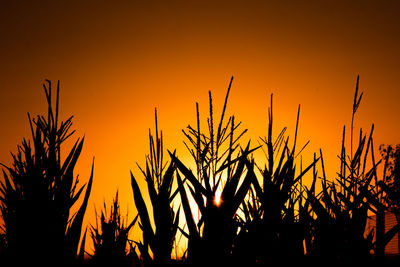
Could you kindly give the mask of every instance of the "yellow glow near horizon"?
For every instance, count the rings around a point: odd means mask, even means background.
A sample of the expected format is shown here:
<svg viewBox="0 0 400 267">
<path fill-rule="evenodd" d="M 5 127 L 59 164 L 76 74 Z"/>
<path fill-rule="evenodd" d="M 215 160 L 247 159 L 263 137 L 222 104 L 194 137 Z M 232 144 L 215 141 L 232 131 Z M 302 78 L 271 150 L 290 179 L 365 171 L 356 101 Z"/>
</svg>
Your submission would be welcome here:
<svg viewBox="0 0 400 267">
<path fill-rule="evenodd" d="M 220 188 L 218 188 L 215 193 L 215 198 L 214 200 L 216 205 L 219 206 L 221 203 L 221 196 L 222 192 L 221 192 Z"/>
</svg>

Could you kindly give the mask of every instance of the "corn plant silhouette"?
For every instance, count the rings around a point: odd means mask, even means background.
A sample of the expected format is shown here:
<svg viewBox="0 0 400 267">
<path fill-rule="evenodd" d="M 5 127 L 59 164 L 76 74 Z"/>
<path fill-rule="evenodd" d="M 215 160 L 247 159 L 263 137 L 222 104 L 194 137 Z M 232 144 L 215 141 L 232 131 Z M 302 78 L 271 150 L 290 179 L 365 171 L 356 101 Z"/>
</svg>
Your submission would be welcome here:
<svg viewBox="0 0 400 267">
<path fill-rule="evenodd" d="M 251 184 L 256 178 L 254 172 L 254 162 L 247 158 L 256 148 L 250 150 L 250 142 L 243 151 L 239 145 L 240 138 L 245 134 L 247 130 L 237 131 L 241 123 L 235 123 L 235 116 L 230 116 L 227 121 L 224 121 L 228 98 L 233 80 L 232 76 L 227 92 L 221 116 L 216 131 L 214 125 L 214 115 L 211 92 L 209 92 L 209 116 L 207 120 L 207 130 L 203 132 L 200 126 L 199 104 L 196 104 L 197 120 L 197 127 L 188 126 L 187 131 L 182 130 L 190 144 L 185 143 L 195 162 L 196 168 L 194 173 L 180 160 L 172 152 L 170 155 L 178 170 L 177 177 L 179 191 L 189 233 L 181 229 L 182 233 L 188 238 L 188 247 L 187 254 L 189 262 L 202 263 L 226 263 L 231 257 L 234 241 L 237 232 L 236 213 L 249 190 Z M 196 225 L 193 215 L 194 209 L 190 206 L 187 191 L 182 180 L 180 172 L 188 183 L 189 191 L 197 206 L 200 217 Z M 221 191 L 220 203 L 216 201 L 217 189 Z"/>
<path fill-rule="evenodd" d="M 272 94 L 271 97 L 271 103 L 268 112 L 268 136 L 260 139 L 266 147 L 266 152 L 267 162 L 263 168 L 259 168 L 262 175 L 262 186 L 255 178 L 249 199 L 242 204 L 244 217 L 241 221 L 239 237 L 235 253 L 239 260 L 254 263 L 265 263 L 269 261 L 275 261 L 284 262 L 287 260 L 298 260 L 304 254 L 303 241 L 305 238 L 305 226 L 295 211 L 296 206 L 301 207 L 302 194 L 300 192 L 302 180 L 303 176 L 316 164 L 319 159 L 314 159 L 314 161 L 297 175 L 296 174 L 295 158 L 301 153 L 308 143 L 308 141 L 296 155 L 295 153 L 299 120 L 300 106 L 298 110 L 296 127 L 293 148 L 289 148 L 289 137 L 285 138 L 286 127 L 282 129 L 275 141 L 272 137 L 273 131 L 273 117 Z M 290 258 L 285 257 L 284 254 L 291 254 Z"/>
<path fill-rule="evenodd" d="M 66 263 L 75 261 L 78 251 L 83 220 L 91 189 L 93 178 L 94 162 L 88 184 L 78 187 L 78 177 L 74 177 L 74 168 L 81 152 L 83 146 L 84 138 L 77 140 L 65 160 L 61 161 L 61 152 L 62 144 L 75 132 L 70 130 L 72 123 L 72 116 L 64 122 L 59 122 L 59 81 L 57 86 L 55 111 L 52 104 L 52 91 L 51 82 L 46 80 L 47 85 L 43 84 L 48 106 L 47 116 L 39 116 L 33 120 L 28 113 L 33 145 L 25 138 L 19 146 L 17 154 L 12 154 L 14 164 L 10 167 L 3 165 L 4 182 L 0 184 L 0 210 L 4 223 L 3 227 L 5 234 L 7 256 L 9 261 L 16 265 L 21 263 L 40 264 L 49 264 L 59 262 Z M 71 215 L 71 209 L 87 186 L 84 194 L 83 201 L 76 213 Z"/>
<path fill-rule="evenodd" d="M 96 265 L 109 266 L 113 265 L 120 266 L 130 266 L 135 262 L 137 266 L 139 262 L 138 256 L 136 253 L 131 241 L 129 241 L 128 236 L 129 232 L 136 222 L 138 218 L 138 214 L 128 225 L 126 216 L 125 221 L 121 216 L 118 198 L 118 191 L 108 214 L 106 205 L 104 202 L 104 208 L 101 212 L 100 219 L 100 226 L 96 219 L 96 226 L 91 226 L 91 235 L 94 246 L 94 253 L 92 256 L 91 262 Z M 129 247 L 129 251 L 127 253 L 127 247 Z"/>
<path fill-rule="evenodd" d="M 343 129 L 342 146 L 339 158 L 341 164 L 337 180 L 328 182 L 324 171 L 321 183 L 322 189 L 319 195 L 315 195 L 315 187 L 307 191 L 308 200 L 316 218 L 309 217 L 313 231 L 313 244 L 308 250 L 318 259 L 328 259 L 333 262 L 338 261 L 344 263 L 366 263 L 371 259 L 370 252 L 373 248 L 378 259 L 382 260 L 385 245 L 389 242 L 398 231 L 398 224 L 386 232 L 380 216 L 384 216 L 384 204 L 381 191 L 379 187 L 380 182 L 377 176 L 376 169 L 380 162 L 374 162 L 373 136 L 374 124 L 372 126 L 369 137 L 360 130 L 358 145 L 353 154 L 353 129 L 354 118 L 361 102 L 362 94 L 358 95 L 359 77 L 357 78 L 351 123 L 350 154 L 346 153 L 345 138 L 345 126 Z M 366 232 L 366 225 L 369 210 L 377 215 L 376 236 L 376 242 L 373 242 L 373 230 Z M 367 157 L 371 155 L 372 166 L 367 170 Z M 321 163 L 324 170 L 323 159 Z"/>
<path fill-rule="evenodd" d="M 174 163 L 164 163 L 163 144 L 163 140 L 162 131 L 158 132 L 157 111 L 155 109 L 155 121 L 156 133 L 155 140 L 149 128 L 149 132 L 150 154 L 146 158 L 146 169 L 144 170 L 138 165 L 144 176 L 147 184 L 147 188 L 150 198 L 153 211 L 153 218 L 155 229 L 153 230 L 148 210 L 137 181 L 131 171 L 131 183 L 135 203 L 140 219 L 140 226 L 143 232 L 143 242 L 137 242 L 142 258 L 145 264 L 155 263 L 156 264 L 169 264 L 171 261 L 171 255 L 179 221 L 179 208 L 176 215 L 172 207 L 172 203 L 176 195 L 176 190 L 173 194 L 172 189 L 174 173 L 176 168 Z M 150 256 L 148 249 L 150 247 L 153 254 L 153 260 Z"/>
</svg>

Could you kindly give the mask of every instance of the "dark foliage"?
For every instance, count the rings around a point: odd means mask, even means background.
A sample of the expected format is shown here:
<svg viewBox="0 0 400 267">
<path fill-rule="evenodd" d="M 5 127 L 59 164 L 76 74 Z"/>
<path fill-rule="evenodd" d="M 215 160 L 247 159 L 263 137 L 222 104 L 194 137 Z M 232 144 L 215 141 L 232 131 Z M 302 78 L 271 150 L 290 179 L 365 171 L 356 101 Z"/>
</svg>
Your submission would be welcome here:
<svg viewBox="0 0 400 267">
<path fill-rule="evenodd" d="M 196 126 L 189 125 L 184 131 L 185 144 L 192 157 L 195 169 L 191 170 L 188 163 L 181 160 L 175 151 L 169 152 L 170 162 L 165 162 L 162 132 L 158 130 L 157 111 L 155 115 L 155 137 L 149 129 L 150 152 L 146 157 L 146 167 L 141 168 L 150 202 L 146 204 L 140 181 L 131 174 L 131 183 L 137 215 L 130 223 L 120 215 L 118 192 L 109 211 L 105 205 L 90 232 L 94 246 L 94 252 L 89 261 L 84 262 L 86 230 L 81 240 L 82 224 L 93 181 L 93 168 L 88 184 L 79 186 L 79 182 L 73 171 L 82 149 L 84 138 L 77 140 L 65 160 L 61 161 L 61 146 L 71 135 L 72 116 L 64 122 L 59 122 L 59 88 L 58 84 L 54 111 L 52 103 L 51 82 L 44 86 L 48 105 L 48 115 L 32 119 L 28 114 L 32 137 L 31 142 L 24 139 L 13 159 L 13 165 L 3 169 L 4 180 L 0 185 L 0 209 L 3 222 L 0 238 L 0 264 L 13 260 L 11 265 L 69 265 L 86 263 L 97 266 L 235 265 L 306 264 L 319 264 L 323 263 L 344 265 L 389 263 L 385 253 L 385 247 L 399 231 L 399 223 L 389 229 L 385 229 L 385 212 L 394 212 L 400 220 L 400 146 L 380 146 L 381 160 L 375 161 L 373 137 L 374 124 L 368 134 L 360 130 L 357 146 L 354 136 L 354 122 L 363 94 L 359 92 L 359 79 L 357 78 L 350 129 L 350 149 L 346 145 L 346 130 L 344 126 L 340 156 L 340 168 L 335 179 L 327 179 L 322 150 L 304 168 L 301 154 L 308 142 L 299 150 L 297 146 L 300 106 L 298 112 L 293 144 L 289 142 L 285 128 L 274 138 L 272 99 L 268 113 L 268 133 L 259 146 L 251 149 L 250 142 L 242 148 L 242 137 L 246 132 L 233 116 L 226 117 L 227 102 L 234 77 L 231 78 L 219 121 L 215 122 L 213 100 L 210 91 L 207 124 L 201 124 L 199 107 L 196 103 Z M 187 250 L 180 260 L 171 257 L 178 230 L 188 242 Z M 252 153 L 258 149 L 263 149 L 267 158 L 264 166 L 256 166 Z M 129 233 L 137 221 L 143 235 L 141 240 L 129 238 Z M 376 219 L 376 226 L 367 232 L 367 223 L 372 214 Z M 70 213 L 75 203 L 84 198 L 75 215 Z M 186 221 L 179 222 L 179 213 L 182 206 Z M 377 167 L 383 163 L 383 176 L 378 176 Z M 174 200 L 181 202 L 178 211 L 173 210 Z M 306 175 L 311 176 L 310 184 L 306 184 Z"/>
<path fill-rule="evenodd" d="M 114 265 L 119 266 L 131 266 L 135 263 L 138 264 L 139 260 L 134 247 L 128 237 L 129 232 L 136 222 L 138 218 L 138 214 L 128 226 L 127 224 L 127 219 L 121 218 L 120 209 L 118 198 L 118 191 L 108 214 L 106 205 L 104 202 L 104 208 L 101 213 L 100 218 L 100 225 L 96 219 L 96 226 L 91 226 L 91 235 L 94 246 L 94 254 L 92 255 L 91 262 L 95 265 L 110 266 Z M 130 251 L 126 251 L 128 247 Z"/>
<path fill-rule="evenodd" d="M 78 187 L 78 178 L 74 176 L 74 168 L 82 149 L 84 138 L 78 139 L 65 160 L 61 161 L 61 149 L 63 142 L 74 133 L 69 131 L 72 124 L 72 116 L 64 122 L 59 122 L 59 84 L 57 84 L 56 105 L 53 110 L 51 84 L 49 80 L 44 86 L 48 107 L 48 116 L 39 116 L 33 120 L 28 114 L 32 137 L 32 144 L 25 139 L 19 147 L 16 155 L 12 154 L 13 160 L 13 165 L 9 167 L 3 165 L 4 182 L 1 182 L 0 190 L 1 194 L 0 201 L 1 205 L 0 209 L 4 224 L 6 252 L 7 257 L 14 262 L 23 262 L 28 261 L 32 264 L 47 264 L 60 261 L 65 262 L 74 262 L 77 256 L 81 233 L 82 223 L 90 194 L 93 178 L 93 168 L 85 191 L 85 185 Z M 70 210 L 79 198 L 84 191 L 83 201 L 76 214 L 70 214 Z"/>
<path fill-rule="evenodd" d="M 155 140 L 149 129 L 150 154 L 146 158 L 146 169 L 144 170 L 139 167 L 144 175 L 153 210 L 153 218 L 155 229 L 153 230 L 148 210 L 136 179 L 131 172 L 131 183 L 135 204 L 139 214 L 140 220 L 140 226 L 143 233 L 143 241 L 137 242 L 141 255 L 143 261 L 147 264 L 167 264 L 171 263 L 171 255 L 179 221 L 179 209 L 176 215 L 173 209 L 172 204 L 176 194 L 172 193 L 172 189 L 174 173 L 176 167 L 172 161 L 169 165 L 163 162 L 163 143 L 162 130 L 159 134 L 157 119 L 157 111 L 155 111 L 155 118 L 156 136 Z M 154 256 L 152 259 L 148 250 L 149 246 Z"/>
<path fill-rule="evenodd" d="M 251 192 L 249 200 L 243 203 L 243 207 L 244 219 L 242 220 L 241 229 L 236 247 L 236 257 L 243 262 L 259 263 L 264 264 L 270 261 L 293 261 L 298 260 L 304 254 L 303 241 L 305 238 L 305 231 L 306 225 L 301 216 L 296 211 L 296 205 L 299 210 L 302 206 L 301 184 L 303 176 L 317 163 L 318 159 L 314 159 L 312 163 L 298 174 L 296 175 L 295 157 L 301 153 L 305 146 L 301 150 L 297 155 L 295 154 L 299 117 L 299 111 L 298 113 L 294 143 L 292 149 L 288 146 L 289 138 L 284 136 L 286 128 L 281 131 L 276 140 L 272 139 L 273 120 L 272 99 L 271 95 L 271 104 L 269 111 L 268 136 L 260 139 L 266 147 L 267 162 L 264 167 L 259 169 L 262 175 L 262 185 L 260 185 L 257 179 L 253 180 L 253 189 Z M 289 258 L 284 256 L 288 254 L 292 256 Z"/>
<path fill-rule="evenodd" d="M 239 140 L 247 130 L 238 131 L 240 123 L 235 123 L 235 116 L 230 116 L 227 121 L 224 121 L 228 98 L 232 83 L 232 78 L 226 96 L 221 116 L 216 129 L 214 123 L 214 116 L 211 92 L 209 94 L 209 115 L 205 132 L 200 126 L 199 106 L 196 104 L 197 119 L 197 127 L 188 126 L 187 131 L 183 131 L 189 144 L 185 143 L 194 160 L 196 168 L 195 173 L 191 170 L 180 160 L 174 154 L 170 153 L 172 160 L 176 165 L 179 171 L 177 175 L 178 187 L 189 233 L 181 229 L 182 233 L 189 239 L 187 254 L 189 262 L 220 264 L 230 262 L 238 229 L 236 214 L 247 194 L 252 183 L 256 178 L 254 171 L 254 162 L 248 158 L 255 149 L 250 149 L 250 142 L 243 151 L 239 146 Z M 179 173 L 183 175 L 188 183 L 187 187 L 199 210 L 194 210 L 190 205 L 184 184 Z M 196 223 L 193 217 L 193 212 L 199 212 L 199 221 Z M 216 202 L 217 189 L 221 192 L 220 203 Z"/>
</svg>

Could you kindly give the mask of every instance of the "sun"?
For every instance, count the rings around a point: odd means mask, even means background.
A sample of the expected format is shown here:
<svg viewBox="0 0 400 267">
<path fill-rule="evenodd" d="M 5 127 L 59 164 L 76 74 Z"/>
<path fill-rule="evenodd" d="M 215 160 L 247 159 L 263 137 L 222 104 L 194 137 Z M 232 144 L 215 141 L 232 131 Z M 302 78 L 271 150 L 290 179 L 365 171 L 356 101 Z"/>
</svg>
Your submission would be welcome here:
<svg viewBox="0 0 400 267">
<path fill-rule="evenodd" d="M 214 201 L 217 206 L 219 206 L 221 203 L 221 192 L 220 188 L 218 188 L 215 193 Z"/>
</svg>

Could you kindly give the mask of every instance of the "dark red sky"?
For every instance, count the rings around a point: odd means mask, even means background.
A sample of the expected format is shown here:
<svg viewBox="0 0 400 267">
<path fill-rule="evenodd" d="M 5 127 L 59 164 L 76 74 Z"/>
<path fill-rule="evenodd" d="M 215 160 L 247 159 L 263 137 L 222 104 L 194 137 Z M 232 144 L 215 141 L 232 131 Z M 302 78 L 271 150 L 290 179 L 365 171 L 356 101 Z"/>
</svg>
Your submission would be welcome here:
<svg viewBox="0 0 400 267">
<path fill-rule="evenodd" d="M 86 134 L 86 142 L 78 168 L 82 182 L 89 176 L 91 158 L 96 155 L 95 180 L 91 199 L 99 207 L 104 199 L 110 202 L 118 187 L 123 208 L 132 204 L 129 170 L 140 176 L 135 163 L 144 164 L 144 156 L 148 151 L 147 135 L 149 127 L 153 127 L 154 106 L 158 108 L 160 126 L 164 132 L 166 149 L 177 148 L 183 159 L 188 155 L 182 143 L 183 136 L 180 130 L 195 121 L 195 103 L 199 101 L 203 119 L 207 112 L 208 90 L 212 89 L 217 110 L 219 112 L 230 77 L 235 75 L 228 112 L 235 115 L 249 131 L 245 139 L 251 138 L 255 144 L 258 137 L 266 135 L 269 95 L 274 92 L 276 129 L 286 126 L 293 136 L 298 103 L 302 105 L 299 136 L 302 144 L 311 139 L 311 143 L 304 155 L 308 157 L 323 148 L 329 176 L 335 178 L 343 124 L 349 125 L 356 78 L 360 73 L 360 86 L 365 94 L 357 117 L 356 131 L 362 126 L 366 131 L 375 122 L 375 147 L 382 143 L 400 143 L 400 115 L 398 102 L 400 98 L 400 1 L 147 1 L 143 3 L 131 1 L 40 1 L 2 1 L 0 5 L 0 123 L 2 127 L 0 143 L 0 162 L 10 164 L 10 151 L 15 151 L 18 143 L 29 134 L 26 113 L 36 114 L 45 111 L 45 100 L 41 85 L 45 79 L 61 80 L 61 110 L 64 118 L 71 114 L 75 115 L 76 137 Z"/>
</svg>

